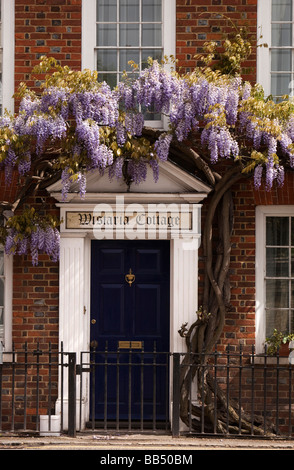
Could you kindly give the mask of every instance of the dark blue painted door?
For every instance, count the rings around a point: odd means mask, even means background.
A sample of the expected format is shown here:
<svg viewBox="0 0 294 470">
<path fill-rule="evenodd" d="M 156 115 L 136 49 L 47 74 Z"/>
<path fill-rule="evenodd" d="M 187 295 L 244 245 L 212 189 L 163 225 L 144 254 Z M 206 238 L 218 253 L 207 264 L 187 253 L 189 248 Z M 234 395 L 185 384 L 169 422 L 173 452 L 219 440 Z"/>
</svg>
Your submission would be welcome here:
<svg viewBox="0 0 294 470">
<path fill-rule="evenodd" d="M 166 419 L 168 372 L 164 364 L 168 363 L 168 356 L 159 353 L 169 351 L 170 277 L 170 254 L 168 241 L 92 241 L 91 274 L 91 341 L 97 341 L 97 351 L 108 349 L 107 360 L 109 365 L 104 368 L 105 354 L 96 355 L 96 363 L 102 364 L 95 367 L 95 419 L 103 419 L 107 411 L 107 419 L 117 419 L 118 412 L 120 421 L 131 417 L 135 420 L 141 418 L 143 409 L 144 419 L 152 419 L 156 408 L 156 420 Z M 127 281 L 126 276 L 131 271 L 135 277 L 131 285 Z M 154 345 L 157 353 L 156 362 L 162 365 L 154 367 Z"/>
</svg>

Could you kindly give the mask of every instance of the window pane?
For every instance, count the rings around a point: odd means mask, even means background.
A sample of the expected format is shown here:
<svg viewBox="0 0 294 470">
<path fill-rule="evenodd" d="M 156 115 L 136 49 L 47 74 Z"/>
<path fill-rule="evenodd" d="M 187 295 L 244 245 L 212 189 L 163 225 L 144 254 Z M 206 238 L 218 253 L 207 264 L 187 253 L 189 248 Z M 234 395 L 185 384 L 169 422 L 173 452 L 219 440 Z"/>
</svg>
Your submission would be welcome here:
<svg viewBox="0 0 294 470">
<path fill-rule="evenodd" d="M 273 50 L 271 53 L 271 70 L 274 71 L 289 71 L 289 73 L 292 69 L 292 56 L 291 51 L 290 49 L 286 49 L 284 50 Z"/>
<path fill-rule="evenodd" d="M 2 50 L 0 50 L 0 115 L 1 115 L 3 111 L 2 106 L 3 101 L 2 82 L 2 68 L 3 58 L 2 54 L 3 54 Z M 2 23 L 0 23 L 0 47 L 2 47 Z M 0 22 L 1 20 L 1 4 L 0 6 Z"/>
<path fill-rule="evenodd" d="M 162 44 L 161 25 L 155 24 L 143 24 L 142 27 L 142 46 L 161 46 Z"/>
<path fill-rule="evenodd" d="M 294 277 L 294 248 L 291 248 L 291 277 Z"/>
<path fill-rule="evenodd" d="M 286 248 L 266 248 L 266 276 L 271 277 L 289 277 L 289 250 Z"/>
<path fill-rule="evenodd" d="M 117 20 L 117 0 L 97 0 L 97 21 L 104 22 L 116 22 Z"/>
<path fill-rule="evenodd" d="M 120 27 L 120 46 L 126 47 L 139 46 L 139 25 L 137 24 L 121 24 Z"/>
<path fill-rule="evenodd" d="M 2 307 L 0 307 L 0 339 L 3 338 L 4 334 L 4 308 Z"/>
<path fill-rule="evenodd" d="M 154 21 L 160 22 L 162 19 L 162 1 L 160 0 L 143 0 L 142 5 L 142 21 L 151 22 L 156 22 Z"/>
<path fill-rule="evenodd" d="M 153 59 L 158 61 L 159 63 L 162 59 L 162 50 L 160 49 L 143 49 L 142 52 L 142 65 L 141 63 L 142 69 L 143 69 L 147 67 L 148 65 L 148 58 L 150 57 Z"/>
<path fill-rule="evenodd" d="M 97 52 L 97 70 L 106 71 L 116 71 L 117 69 L 117 51 L 115 50 L 103 49 L 99 49 Z"/>
<path fill-rule="evenodd" d="M 294 217 L 291 217 L 291 245 L 294 246 Z"/>
<path fill-rule="evenodd" d="M 289 217 L 266 217 L 266 246 L 289 246 Z"/>
<path fill-rule="evenodd" d="M 135 80 L 138 78 L 139 74 L 139 72 L 138 72 L 130 71 L 132 72 L 127 72 L 127 74 L 123 73 L 120 73 L 119 76 L 119 81 L 132 80 L 130 81 Z"/>
<path fill-rule="evenodd" d="M 130 61 L 134 61 L 138 65 L 140 60 L 139 55 L 139 50 L 133 49 L 128 49 L 126 50 L 121 50 L 119 54 L 119 61 L 120 59 L 119 70 L 122 71 L 131 71 L 134 69 L 127 63 Z"/>
<path fill-rule="evenodd" d="M 4 255 L 3 251 L 0 251 L 0 276 L 3 276 L 4 274 Z"/>
<path fill-rule="evenodd" d="M 290 74 L 272 74 L 271 79 L 271 91 L 274 96 L 279 96 L 288 95 L 290 91 L 290 89 L 289 85 L 290 85 L 292 79 Z"/>
<path fill-rule="evenodd" d="M 2 90 L 3 92 L 2 83 L 2 52 L 0 55 L 1 59 L 0 70 L 1 68 L 0 77 L 0 115 L 1 115 L 3 110 L 2 109 L 3 106 L 2 105 L 3 95 Z"/>
<path fill-rule="evenodd" d="M 267 310 L 266 313 L 266 336 L 268 336 L 272 334 L 274 329 L 276 329 L 285 333 L 289 333 L 289 315 L 288 311 L 271 310 Z"/>
<path fill-rule="evenodd" d="M 286 46 L 291 46 L 292 42 L 292 26 L 289 22 L 288 24 L 272 24 L 272 46 L 279 46 L 277 47 Z"/>
<path fill-rule="evenodd" d="M 0 278 L 0 307 L 4 307 L 4 280 Z"/>
<path fill-rule="evenodd" d="M 120 21 L 125 22 L 139 22 L 139 0 L 120 0 Z"/>
<path fill-rule="evenodd" d="M 294 308 L 294 280 L 292 280 L 291 285 L 291 307 Z"/>
<path fill-rule="evenodd" d="M 98 24 L 97 27 L 97 45 L 100 46 L 116 46 L 117 44 L 117 28 L 115 24 Z"/>
<path fill-rule="evenodd" d="M 144 106 L 142 109 L 142 111 L 144 116 L 144 120 L 149 121 L 154 121 L 162 119 L 160 113 L 156 113 L 152 111 L 152 109 L 147 110 Z"/>
<path fill-rule="evenodd" d="M 289 21 L 290 18 L 292 18 L 292 0 L 272 0 L 272 20 L 275 21 Z"/>
<path fill-rule="evenodd" d="M 266 280 L 266 308 L 289 308 L 289 280 L 274 279 Z"/>
<path fill-rule="evenodd" d="M 98 81 L 101 82 L 105 81 L 111 88 L 113 88 L 117 86 L 117 74 L 105 73 L 102 73 L 98 74 Z"/>
</svg>

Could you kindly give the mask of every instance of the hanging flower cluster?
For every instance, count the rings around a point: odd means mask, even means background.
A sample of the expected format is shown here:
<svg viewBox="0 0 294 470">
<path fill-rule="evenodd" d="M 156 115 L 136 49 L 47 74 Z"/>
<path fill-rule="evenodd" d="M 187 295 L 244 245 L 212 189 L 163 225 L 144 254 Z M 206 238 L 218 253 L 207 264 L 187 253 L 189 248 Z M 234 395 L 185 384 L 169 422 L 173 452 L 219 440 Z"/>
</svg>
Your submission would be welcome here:
<svg viewBox="0 0 294 470">
<path fill-rule="evenodd" d="M 215 164 L 222 158 L 241 161 L 245 172 L 254 172 L 254 183 L 257 189 L 263 184 L 267 190 L 271 189 L 274 181 L 283 185 L 284 177 L 284 161 L 294 168 L 294 105 L 289 99 L 278 103 L 264 98 L 261 88 L 244 83 L 239 75 L 226 75 L 208 68 L 198 69 L 187 75 L 182 75 L 153 60 L 133 81 L 123 80 L 114 91 L 105 83 L 99 83 L 96 71 L 73 72 L 66 67 L 62 68 L 52 59 L 44 59 L 40 65 L 40 73 L 53 67 L 57 70 L 45 79 L 43 92 L 38 95 L 23 88 L 19 113 L 15 116 L 6 115 L 0 119 L 0 167 L 5 170 L 6 179 L 9 183 L 13 171 L 17 170 L 22 177 L 30 171 L 34 161 L 42 158 L 48 148 L 60 148 L 59 157 L 54 156 L 54 166 L 61 172 L 62 192 L 65 200 L 72 183 L 77 182 L 82 198 L 86 191 L 86 172 L 97 169 L 101 174 L 108 168 L 110 178 L 124 178 L 127 183 L 139 184 L 146 179 L 149 166 L 156 182 L 159 176 L 159 162 L 167 160 L 173 139 L 183 143 L 195 133 L 200 137 L 198 141 L 210 156 L 211 163 Z M 44 251 L 54 258 L 58 241 L 57 228 L 49 224 L 50 230 L 35 221 L 35 230 L 28 223 L 28 232 L 20 231 L 19 226 L 11 225 L 6 244 L 6 250 L 22 253 L 32 250 L 33 263 L 37 262 L 37 252 Z M 158 139 L 152 143 L 143 136 L 145 110 L 166 116 L 169 128 L 159 134 Z"/>
<path fill-rule="evenodd" d="M 119 112 L 116 95 L 106 83 L 98 83 L 94 75 L 90 77 L 80 72 L 72 73 L 65 68 L 58 80 L 54 78 L 47 81 L 47 85 L 40 97 L 26 89 L 22 90 L 22 98 L 19 112 L 17 116 L 5 116 L 0 125 L 0 143 L 2 147 L 1 164 L 5 169 L 6 178 L 8 182 L 13 171 L 17 169 L 21 175 L 28 173 L 31 167 L 32 158 L 39 158 L 48 146 L 61 146 L 62 152 L 59 164 L 64 171 L 70 170 L 69 177 L 80 172 L 98 168 L 102 171 L 113 163 L 113 153 L 100 138 L 100 128 L 104 126 L 115 127 L 118 121 Z M 84 193 L 84 178 L 78 177 L 81 184 L 81 194 Z"/>
<path fill-rule="evenodd" d="M 244 171 L 250 171 L 254 170 L 254 184 L 256 189 L 260 188 L 263 182 L 264 175 L 265 190 L 271 190 L 274 180 L 280 187 L 284 182 L 284 164 L 288 164 L 294 169 L 294 121 L 293 117 L 294 107 L 292 101 L 287 99 L 277 103 L 271 100 L 264 99 L 263 92 L 257 85 L 246 98 L 241 101 L 239 112 L 239 133 L 246 136 L 248 148 L 247 149 L 250 158 Z"/>
<path fill-rule="evenodd" d="M 10 218 L 5 226 L 1 228 L 1 242 L 3 243 L 6 254 L 20 254 L 18 255 L 31 254 L 32 262 L 34 266 L 38 265 L 40 252 L 50 256 L 54 263 L 59 259 L 59 252 L 60 236 L 58 228 L 59 221 L 50 215 L 46 217 L 38 215 L 33 208 L 25 210 L 21 215 L 16 215 Z"/>
<path fill-rule="evenodd" d="M 157 180 L 159 160 L 167 160 L 172 139 L 184 142 L 192 132 L 201 132 L 201 145 L 209 150 L 212 164 L 223 158 L 240 158 L 245 146 L 240 147 L 240 135 L 245 136 L 247 147 L 259 152 L 259 158 L 250 158 L 250 171 L 254 162 L 256 187 L 262 182 L 261 175 L 265 169 L 266 187 L 271 188 L 274 179 L 281 183 L 283 179 L 283 169 L 276 157 L 278 148 L 293 162 L 294 119 L 275 103 L 270 105 L 264 100 L 256 100 L 256 94 L 248 83 L 243 83 L 240 76 L 226 76 L 208 69 L 183 76 L 169 70 L 154 60 L 133 82 L 122 81 L 114 91 L 105 83 L 99 83 L 96 75 L 82 72 L 74 73 L 62 67 L 47 81 L 41 97 L 25 90 L 17 117 L 3 117 L 0 127 L 1 161 L 8 181 L 15 167 L 22 176 L 31 170 L 32 157 L 41 155 L 47 145 L 61 145 L 62 151 L 59 166 L 62 171 L 63 193 L 65 198 L 72 183 L 78 181 L 81 195 L 85 195 L 86 187 L 85 173 L 96 168 L 102 173 L 108 167 L 110 177 L 123 177 L 125 161 L 129 179 L 138 184 L 146 178 L 148 164 Z M 144 113 L 145 109 L 168 116 L 169 130 L 161 135 L 154 145 L 139 145 L 144 125 Z M 105 129 L 111 129 L 110 134 L 106 135 Z M 48 67 L 48 61 L 42 63 Z"/>
</svg>

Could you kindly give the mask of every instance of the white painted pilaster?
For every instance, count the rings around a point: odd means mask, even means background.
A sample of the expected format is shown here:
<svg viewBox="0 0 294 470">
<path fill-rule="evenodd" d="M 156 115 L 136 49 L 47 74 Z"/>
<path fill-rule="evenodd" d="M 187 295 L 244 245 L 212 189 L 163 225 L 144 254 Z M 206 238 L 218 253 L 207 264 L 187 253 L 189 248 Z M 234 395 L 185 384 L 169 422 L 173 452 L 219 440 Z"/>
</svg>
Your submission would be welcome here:
<svg viewBox="0 0 294 470">
<path fill-rule="evenodd" d="M 185 352 L 186 348 L 184 339 L 180 337 L 178 331 L 185 322 L 188 328 L 196 320 L 198 281 L 198 239 L 180 239 L 171 240 L 171 329 L 171 339 L 170 344 L 171 348 L 171 352 Z"/>
<path fill-rule="evenodd" d="M 75 238 L 71 236 L 70 238 L 62 237 L 60 243 L 60 282 L 59 293 L 60 297 L 59 336 L 59 342 L 63 344 L 63 352 L 75 352 L 78 365 L 80 362 L 80 352 L 89 350 L 89 325 L 88 302 L 88 297 L 85 293 L 85 283 L 88 287 L 88 277 L 87 260 L 89 255 L 87 247 L 88 243 L 84 236 Z M 68 401 L 67 370 L 64 370 L 63 393 L 63 397 L 59 395 L 56 407 L 56 413 L 59 414 L 61 410 L 61 399 L 63 398 L 63 404 L 64 417 L 63 428 L 67 430 Z M 82 428 L 86 422 L 88 411 L 88 381 L 86 375 L 83 379 L 82 404 L 87 406 L 82 406 Z M 80 390 L 79 383 L 77 383 L 77 426 L 79 426 L 79 416 Z M 64 362 L 67 362 L 67 357 L 64 355 Z M 59 394 L 62 388 L 59 386 Z M 79 382 L 79 376 L 76 381 Z"/>
<path fill-rule="evenodd" d="M 60 297 L 60 311 L 63 313 L 60 316 L 60 322 L 59 341 L 63 343 L 63 349 L 68 352 L 76 352 L 78 355 L 82 350 L 86 350 L 88 344 L 87 339 L 87 334 L 88 328 L 85 311 L 84 285 L 85 277 L 85 237 L 72 238 L 61 238 L 60 249 L 60 287 L 59 291 Z"/>
</svg>

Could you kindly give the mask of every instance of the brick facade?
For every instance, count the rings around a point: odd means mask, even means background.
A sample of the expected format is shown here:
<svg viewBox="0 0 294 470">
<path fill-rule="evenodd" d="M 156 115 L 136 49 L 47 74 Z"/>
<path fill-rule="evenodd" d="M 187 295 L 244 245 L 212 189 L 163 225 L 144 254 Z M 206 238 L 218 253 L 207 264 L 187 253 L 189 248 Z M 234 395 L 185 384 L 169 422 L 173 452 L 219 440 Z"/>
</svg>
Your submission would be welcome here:
<svg viewBox="0 0 294 470">
<path fill-rule="evenodd" d="M 40 57 L 44 55 L 58 59 L 62 65 L 67 65 L 72 68 L 81 69 L 81 0 L 31 0 L 27 1 L 15 0 L 15 89 L 17 90 L 21 82 L 25 82 L 29 87 L 37 90 L 39 83 L 32 73 L 32 68 L 40 62 Z M 57 265 L 49 260 L 47 256 L 41 256 L 38 267 L 33 267 L 29 256 L 22 257 L 14 256 L 13 301 L 13 341 L 16 347 L 22 347 L 25 342 L 30 346 L 39 342 L 42 348 L 51 342 L 53 347 L 58 348 L 58 339 L 59 269 Z M 28 200 L 27 203 L 44 212 L 49 211 L 58 215 L 54 202 L 44 194 L 40 194 L 33 200 Z M 15 183 L 8 186 L 4 185 L 3 173 L 0 180 L 5 192 L 5 200 L 11 201 L 13 197 L 13 190 Z"/>
<path fill-rule="evenodd" d="M 81 0 L 15 0 L 15 89 L 24 81 L 32 88 L 39 84 L 32 75 L 32 69 L 39 61 L 42 55 L 53 56 L 63 64 L 75 69 L 81 68 Z M 250 346 L 254 343 L 255 333 L 255 206 L 259 204 L 293 204 L 293 192 L 289 190 L 294 185 L 292 174 L 286 176 L 287 181 L 284 189 L 274 190 L 269 193 L 263 190 L 255 191 L 250 181 L 245 181 L 234 189 L 235 218 L 230 276 L 232 288 L 231 310 L 227 317 L 224 333 L 223 343 L 237 344 L 241 341 L 245 345 Z M 219 41 L 231 27 L 230 20 L 238 27 L 245 26 L 252 35 L 256 35 L 257 15 L 257 0 L 211 0 L 204 2 L 200 0 L 177 0 L 176 25 L 176 55 L 182 70 L 189 71 L 198 64 L 194 56 L 201 52 L 204 42 L 211 40 Z M 20 343 L 22 339 L 58 339 L 58 267 L 43 259 L 39 268 L 33 268 L 30 263 L 30 259 L 15 257 L 14 266 L 13 340 Z M 256 76 L 256 50 L 244 66 L 243 75 L 254 83 Z M 13 189 L 13 185 L 4 188 L 6 200 L 11 200 Z M 36 206 L 42 205 L 41 198 L 37 198 Z M 49 206 L 52 211 L 54 204 L 51 200 Z"/>
<path fill-rule="evenodd" d="M 55 57 L 63 65 L 67 65 L 74 69 L 81 69 L 81 0 L 15 0 L 15 87 L 16 91 L 21 82 L 26 82 L 29 87 L 33 88 L 39 84 L 32 74 L 32 68 L 39 63 L 40 57 L 44 55 Z M 232 295 L 232 309 L 226 320 L 223 343 L 237 344 L 241 341 L 249 346 L 254 342 L 254 293 L 255 289 L 254 270 L 255 243 L 254 234 L 254 209 L 255 199 L 269 197 L 268 195 L 255 194 L 250 183 L 245 183 L 235 190 L 235 201 L 236 209 L 231 269 Z M 58 333 L 58 267 L 51 263 L 44 257 L 37 268 L 31 266 L 30 257 L 21 258 L 17 256 L 14 261 L 13 328 L 13 340 L 19 344 L 23 341 L 39 341 L 44 342 L 52 340 L 57 345 Z M 176 27 L 176 53 L 179 67 L 187 72 L 197 65 L 195 55 L 201 53 L 204 42 L 211 40 L 220 41 L 225 33 L 230 30 L 230 20 L 238 27 L 245 26 L 251 34 L 256 35 L 257 11 L 257 0 L 212 0 L 205 2 L 198 0 L 177 0 Z M 255 50 L 244 67 L 244 77 L 255 82 Z M 36 206 L 42 205 L 41 198 L 37 198 Z M 54 205 L 51 200 L 48 205 L 53 209 Z M 4 191 L 12 191 L 10 187 Z"/>
<path fill-rule="evenodd" d="M 224 331 L 220 346 L 224 350 L 227 343 L 236 348 L 240 344 L 249 349 L 255 342 L 255 206 L 262 204 L 294 204 L 294 174 L 287 174 L 285 187 L 268 192 L 254 190 L 252 181 L 245 180 L 233 188 L 235 213 L 234 228 L 232 239 L 233 245 L 231 257 L 230 278 L 232 288 L 231 297 L 231 307 L 226 319 Z M 82 0 L 15 0 L 15 90 L 23 81 L 33 88 L 38 85 L 31 72 L 42 55 L 53 56 L 63 64 L 75 69 L 81 69 L 81 14 Z M 59 272 L 58 265 L 50 262 L 47 257 L 41 257 L 39 267 L 33 267 L 29 256 L 16 256 L 14 260 L 13 303 L 13 341 L 16 347 L 22 347 L 26 341 L 31 347 L 40 342 L 42 349 L 51 342 L 54 348 L 58 348 L 59 317 L 58 312 Z M 257 15 L 257 0 L 177 0 L 176 49 L 178 65 L 187 72 L 197 65 L 197 60 L 193 57 L 200 52 L 205 41 L 218 40 L 230 29 L 230 19 L 238 26 L 246 26 L 251 34 L 256 35 Z M 44 195 L 39 194 L 32 204 L 44 211 L 57 212 L 54 201 Z M 256 79 L 256 50 L 244 66 L 243 76 L 254 83 Z M 6 200 L 12 200 L 14 184 L 5 188 L 2 174 L 0 174 L 0 186 Z M 200 252 L 199 266 L 200 270 L 199 292 L 201 305 L 201 289 L 202 261 Z M 205 217 L 205 207 L 202 216 Z"/>
<path fill-rule="evenodd" d="M 81 65 L 81 0 L 30 0 L 27 2 L 20 0 L 15 0 L 15 86 L 16 90 L 21 82 L 26 82 L 28 86 L 33 88 L 36 84 L 31 72 L 33 67 L 39 63 L 41 56 L 54 57 L 59 60 L 62 65 L 67 65 L 72 68 L 80 69 Z"/>
<path fill-rule="evenodd" d="M 199 0 L 177 0 L 176 52 L 176 56 L 181 67 L 187 71 L 191 71 L 197 64 L 195 57 L 203 52 L 203 44 L 208 41 L 214 41 L 218 42 L 223 39 L 224 35 L 232 31 L 232 24 L 239 28 L 244 27 L 252 38 L 256 38 L 257 33 L 256 29 L 257 21 L 257 0 L 211 0 L 207 1 Z M 256 79 L 256 51 L 253 51 L 251 57 L 244 65 L 243 75 L 245 79 L 254 82 Z"/>
<path fill-rule="evenodd" d="M 51 345 L 52 349 L 58 348 L 58 337 L 59 325 L 58 321 L 59 299 L 59 269 L 58 264 L 54 263 L 45 255 L 40 255 L 38 266 L 32 266 L 31 258 L 29 254 L 28 256 L 14 256 L 14 263 L 13 290 L 13 342 L 16 348 L 21 349 L 25 343 L 31 348 L 39 342 L 41 348 L 46 349 Z M 55 201 L 47 198 L 45 194 L 40 194 L 35 198 L 30 198 L 27 203 L 34 206 L 36 210 L 58 216 L 59 212 L 55 206 Z"/>
</svg>

